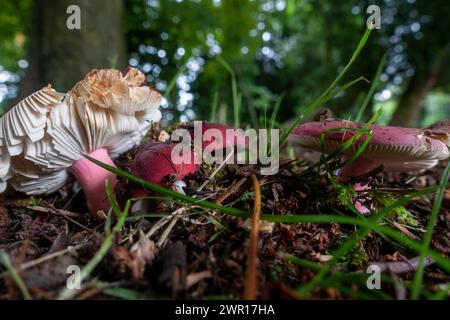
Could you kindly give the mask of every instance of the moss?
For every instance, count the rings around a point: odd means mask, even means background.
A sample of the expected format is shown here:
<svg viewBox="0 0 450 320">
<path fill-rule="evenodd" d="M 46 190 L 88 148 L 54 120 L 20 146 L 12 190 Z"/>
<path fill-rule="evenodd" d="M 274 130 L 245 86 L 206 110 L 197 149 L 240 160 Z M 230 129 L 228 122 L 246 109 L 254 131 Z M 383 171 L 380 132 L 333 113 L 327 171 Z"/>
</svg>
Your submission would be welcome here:
<svg viewBox="0 0 450 320">
<path fill-rule="evenodd" d="M 389 215 L 392 218 L 396 218 L 399 223 L 414 227 L 417 227 L 419 224 L 418 220 L 414 216 L 414 215 L 403 206 L 398 206 L 393 209 Z M 392 196 L 386 193 L 380 192 L 375 192 L 374 196 L 377 203 L 384 207 L 391 205 L 392 203 L 396 201 Z"/>
</svg>

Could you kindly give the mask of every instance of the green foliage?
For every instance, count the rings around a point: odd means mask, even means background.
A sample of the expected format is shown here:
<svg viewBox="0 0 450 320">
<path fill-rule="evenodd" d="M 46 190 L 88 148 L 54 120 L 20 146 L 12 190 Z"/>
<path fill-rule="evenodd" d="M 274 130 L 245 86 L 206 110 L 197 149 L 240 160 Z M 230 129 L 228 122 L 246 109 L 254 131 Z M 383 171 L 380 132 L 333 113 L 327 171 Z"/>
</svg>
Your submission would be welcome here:
<svg viewBox="0 0 450 320">
<path fill-rule="evenodd" d="M 18 65 L 18 59 L 24 59 L 26 54 L 27 35 L 29 23 L 27 23 L 31 18 L 31 0 L 15 1 L 17 0 L 3 0 L 0 12 L 0 28 L 1 32 L 0 43 L 0 66 L 12 72 L 16 72 L 20 69 Z"/>
<path fill-rule="evenodd" d="M 260 126 L 274 110 L 278 97 L 284 95 L 277 112 L 277 124 L 291 119 L 319 96 L 325 83 L 329 83 L 341 71 L 359 38 L 359 30 L 365 27 L 367 17 L 366 10 L 371 1 L 347 1 L 330 2 L 281 0 L 124 0 L 124 27 L 129 53 L 129 62 L 147 73 L 149 82 L 166 96 L 168 103 L 164 105 L 166 120 L 210 119 L 213 109 L 215 119 L 242 125 Z M 356 62 L 343 81 L 347 82 L 365 76 L 377 83 L 368 94 L 369 86 L 362 81 L 327 100 L 325 105 L 332 108 L 339 117 L 355 116 L 354 110 L 362 110 L 357 117 L 366 120 L 370 118 L 374 103 L 387 101 L 380 98 L 379 91 L 388 90 L 392 95 L 389 101 L 392 106 L 380 121 L 389 121 L 400 95 L 410 83 L 411 76 L 422 78 L 435 70 L 438 77 L 435 87 L 442 92 L 448 92 L 450 80 L 448 76 L 448 20 L 446 16 L 449 6 L 448 1 L 396 1 L 379 1 L 383 18 L 381 30 L 375 30 L 363 53 L 364 58 Z M 0 14 L 0 67 L 17 74 L 16 82 L 24 73 L 17 61 L 25 58 L 32 13 L 32 1 L 4 0 Z M 433 101 L 427 103 L 426 124 L 438 117 L 447 117 L 448 102 L 444 102 L 437 112 Z M 234 76 L 222 68 L 219 56 L 230 65 Z M 387 50 L 386 63 L 377 73 L 380 58 Z M 8 86 L 8 96 L 13 97 L 16 93 L 15 87 Z M 359 108 L 364 99 L 364 108 Z"/>
<path fill-rule="evenodd" d="M 356 243 L 354 247 L 350 248 L 346 254 L 339 259 L 339 263 L 347 268 L 358 270 L 362 269 L 367 263 L 369 259 L 368 255 L 363 246 L 360 245 L 360 243 Z M 346 239 L 341 239 L 343 240 L 335 244 L 338 249 L 343 243 Z M 330 250 L 330 254 L 333 255 L 334 251 Z"/>
<path fill-rule="evenodd" d="M 394 208 L 390 216 L 396 218 L 400 223 L 405 224 L 412 227 L 416 227 L 420 225 L 418 221 L 411 212 L 407 210 L 404 206 L 399 206 Z M 395 200 L 393 196 L 385 192 L 380 192 L 374 191 L 374 200 L 379 203 L 383 207 L 391 205 Z"/>
<path fill-rule="evenodd" d="M 195 109 L 196 115 L 200 118 L 206 118 L 210 117 L 211 103 L 214 98 L 214 94 L 218 93 L 219 105 L 226 104 L 231 108 L 236 97 L 232 93 L 230 82 L 231 75 L 223 68 L 218 56 L 229 62 L 238 79 L 241 74 L 251 75 L 254 67 L 254 58 L 261 43 L 260 31 L 252 37 L 250 33 L 257 23 L 258 15 L 258 1 L 246 1 L 234 0 L 222 1 L 220 5 L 215 5 L 213 1 L 176 1 L 172 0 L 158 1 L 127 0 L 126 5 L 128 13 L 126 21 L 127 36 L 132 58 L 137 59 L 140 67 L 144 69 L 151 67 L 152 71 L 149 75 L 149 81 L 157 80 L 160 84 L 160 90 L 165 92 L 165 87 L 183 65 L 187 64 L 187 70 L 180 76 L 195 78 L 188 81 L 189 89 L 179 84 L 172 94 L 166 96 L 174 108 L 170 111 L 177 117 L 183 114 L 190 115 L 185 110 L 192 108 L 192 104 L 187 105 L 180 102 L 179 92 L 184 91 L 203 98 L 196 101 Z M 248 54 L 241 54 L 243 46 L 248 50 Z"/>
<path fill-rule="evenodd" d="M 346 185 L 338 184 L 334 187 L 338 195 L 337 197 L 339 204 L 348 208 L 354 207 L 353 203 L 356 195 L 356 192 L 351 185 Z"/>
<path fill-rule="evenodd" d="M 103 293 L 112 297 L 113 297 L 126 300 L 142 300 L 147 298 L 146 295 L 140 292 L 126 288 L 116 287 L 118 288 L 107 288 L 103 289 Z"/>
</svg>

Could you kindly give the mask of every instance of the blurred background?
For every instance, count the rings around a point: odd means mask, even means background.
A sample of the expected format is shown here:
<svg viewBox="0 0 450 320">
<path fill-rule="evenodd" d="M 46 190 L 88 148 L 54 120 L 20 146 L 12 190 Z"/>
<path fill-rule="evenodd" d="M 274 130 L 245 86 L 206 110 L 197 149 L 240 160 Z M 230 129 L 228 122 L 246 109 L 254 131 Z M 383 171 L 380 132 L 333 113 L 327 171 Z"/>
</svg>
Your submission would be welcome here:
<svg viewBox="0 0 450 320">
<path fill-rule="evenodd" d="M 382 105 L 385 110 L 379 122 L 407 126 L 423 126 L 444 118 L 450 118 L 450 2 L 446 0 L 401 0 L 367 1 L 344 0 L 322 1 L 294 0 L 18 0 L 2 0 L 0 6 L 0 113 L 4 113 L 20 99 L 50 83 L 58 91 L 67 91 L 92 68 L 123 68 L 129 65 L 138 68 L 146 74 L 149 83 L 164 96 L 163 115 L 166 122 L 200 119 L 234 123 L 233 106 L 238 105 L 240 124 L 259 127 L 278 105 L 277 123 L 286 123 L 318 97 L 348 62 L 365 30 L 368 5 L 375 4 L 381 8 L 381 29 L 373 31 L 367 44 L 342 83 L 363 76 L 376 84 L 361 119 L 367 119 Z M 337 116 L 354 119 L 369 92 L 370 84 L 361 81 L 327 103 Z M 81 30 L 69 30 L 66 25 L 68 6 L 73 4 L 81 7 Z"/>
</svg>

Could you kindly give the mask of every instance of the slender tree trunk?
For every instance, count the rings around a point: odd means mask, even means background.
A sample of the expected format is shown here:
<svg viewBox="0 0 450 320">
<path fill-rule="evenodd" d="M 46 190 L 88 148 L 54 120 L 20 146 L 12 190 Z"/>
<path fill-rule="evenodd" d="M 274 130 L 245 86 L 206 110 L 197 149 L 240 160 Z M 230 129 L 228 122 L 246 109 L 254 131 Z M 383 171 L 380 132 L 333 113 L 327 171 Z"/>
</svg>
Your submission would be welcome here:
<svg viewBox="0 0 450 320">
<path fill-rule="evenodd" d="M 123 7 L 122 0 L 34 0 L 32 24 L 32 30 L 30 34 L 28 58 L 29 68 L 22 83 L 20 97 L 24 97 L 50 83 L 57 91 L 66 92 L 89 71 L 94 68 L 124 68 L 126 62 L 124 33 L 122 26 L 122 15 Z M 66 22 L 70 15 L 66 11 L 69 5 L 78 5 L 81 10 L 81 29 L 68 30 Z"/>
<path fill-rule="evenodd" d="M 436 83 L 438 77 L 437 73 L 431 73 L 424 77 L 412 78 L 406 89 L 403 93 L 398 104 L 397 108 L 391 121 L 391 124 L 397 126 L 412 127 L 417 126 L 420 118 L 426 96 Z"/>
</svg>

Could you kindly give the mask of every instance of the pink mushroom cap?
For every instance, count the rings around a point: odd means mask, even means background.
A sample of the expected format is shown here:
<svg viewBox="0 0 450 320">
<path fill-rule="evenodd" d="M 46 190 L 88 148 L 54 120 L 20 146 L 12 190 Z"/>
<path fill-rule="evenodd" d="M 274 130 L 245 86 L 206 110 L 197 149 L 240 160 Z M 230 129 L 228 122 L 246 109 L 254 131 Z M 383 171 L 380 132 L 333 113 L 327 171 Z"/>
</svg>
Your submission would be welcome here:
<svg viewBox="0 0 450 320">
<path fill-rule="evenodd" d="M 429 168 L 437 164 L 439 160 L 443 160 L 449 158 L 449 147 L 440 139 L 435 137 L 432 130 L 375 125 L 371 125 L 367 128 L 372 131 L 372 137 L 361 158 L 372 160 L 382 164 L 387 171 L 414 171 Z M 362 123 L 355 123 L 343 120 L 326 120 L 328 121 L 312 122 L 301 125 L 295 129 L 292 134 L 291 141 L 305 147 L 328 153 L 336 151 L 341 145 L 352 137 L 358 130 L 351 130 L 362 128 L 366 125 Z M 356 142 L 343 153 L 348 156 L 355 153 L 367 137 L 367 134 L 363 134 Z M 339 128 L 348 128 L 348 130 L 332 131 L 327 131 Z M 322 151 L 321 138 L 324 134 L 323 147 Z"/>
<path fill-rule="evenodd" d="M 208 148 L 214 150 L 229 148 L 236 146 L 243 149 L 248 147 L 248 138 L 244 134 L 242 129 L 237 129 L 231 126 L 223 124 L 218 123 L 202 122 L 202 126 L 201 137 L 195 137 L 194 125 L 190 124 L 186 125 L 186 129 L 190 131 L 192 139 L 202 139 L 202 149 Z M 215 137 L 219 133 L 223 139 Z M 204 136 L 209 132 L 210 135 Z"/>
</svg>

